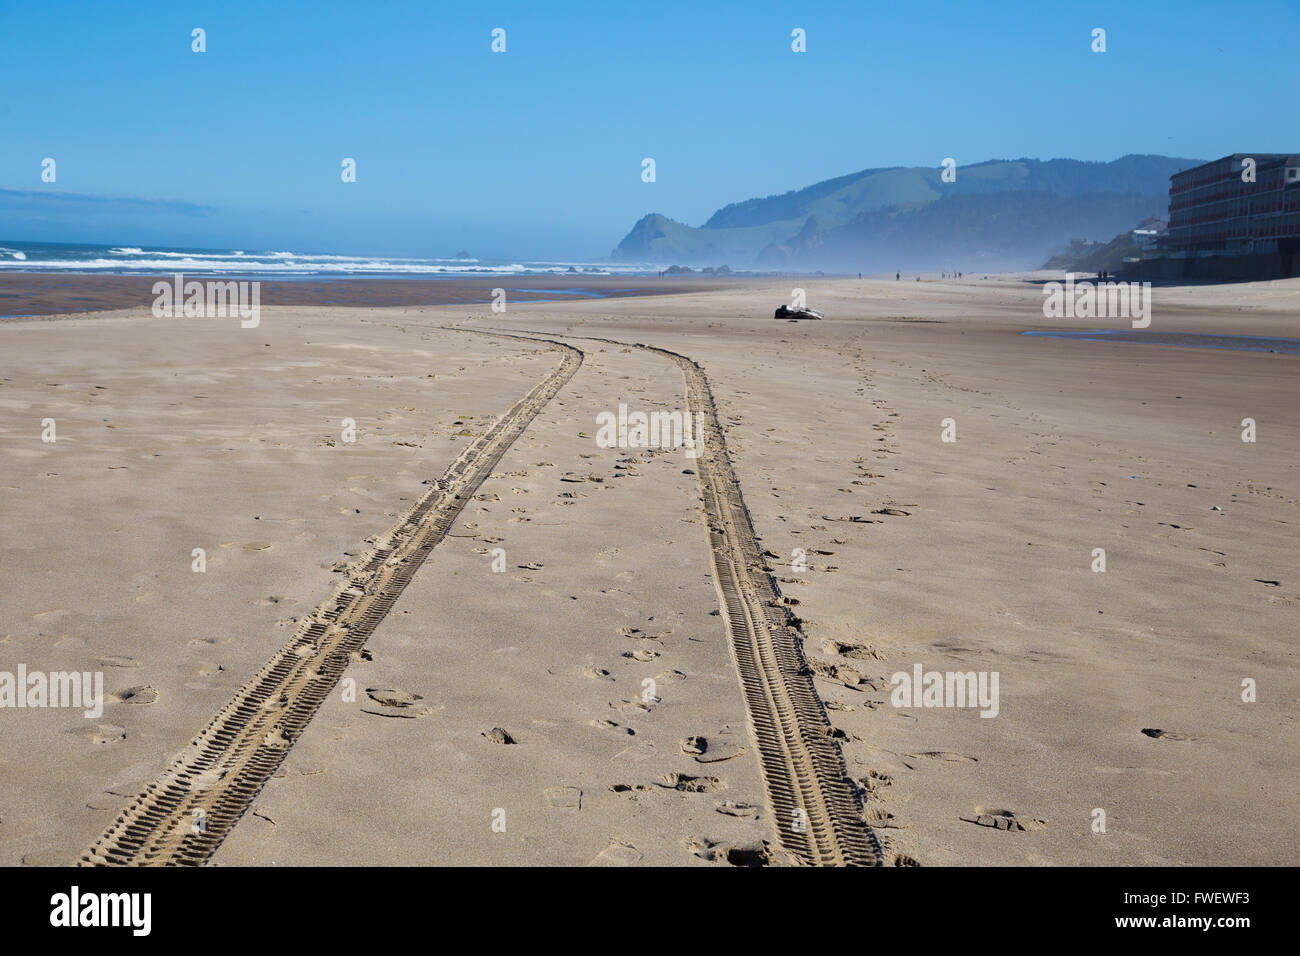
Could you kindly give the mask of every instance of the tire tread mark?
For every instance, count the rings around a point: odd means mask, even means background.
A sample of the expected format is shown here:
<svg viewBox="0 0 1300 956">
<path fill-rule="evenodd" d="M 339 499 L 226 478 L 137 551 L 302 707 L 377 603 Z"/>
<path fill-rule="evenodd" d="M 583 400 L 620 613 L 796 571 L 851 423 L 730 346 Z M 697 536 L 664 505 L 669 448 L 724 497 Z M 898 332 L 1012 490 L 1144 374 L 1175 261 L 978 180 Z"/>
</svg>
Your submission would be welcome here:
<svg viewBox="0 0 1300 956">
<path fill-rule="evenodd" d="M 293 638 L 247 682 L 155 781 L 151 782 L 78 860 L 79 865 L 201 865 L 208 861 L 253 802 L 344 673 L 351 659 L 387 614 L 407 584 L 508 449 L 540 411 L 574 375 L 584 359 L 581 350 L 562 342 L 519 336 L 507 336 L 530 342 L 542 342 L 561 352 L 561 364 L 516 403 L 461 454 L 393 529 L 379 539 L 367 557 L 353 564 L 337 592 L 306 617 Z"/>
<path fill-rule="evenodd" d="M 702 367 L 686 356 L 660 347 L 590 336 L 561 336 L 637 348 L 665 356 L 682 369 L 689 412 L 704 414 L 703 446 L 696 460 L 713 560 L 714 579 L 748 711 L 771 806 L 783 846 L 800 862 L 811 865 L 883 866 L 882 846 L 865 820 L 859 790 L 848 777 L 842 754 L 802 652 L 804 638 L 797 620 L 781 600 L 780 589 L 764 563 L 718 419 L 712 391 Z M 801 809 L 806 823 L 800 828 L 794 824 Z"/>
</svg>

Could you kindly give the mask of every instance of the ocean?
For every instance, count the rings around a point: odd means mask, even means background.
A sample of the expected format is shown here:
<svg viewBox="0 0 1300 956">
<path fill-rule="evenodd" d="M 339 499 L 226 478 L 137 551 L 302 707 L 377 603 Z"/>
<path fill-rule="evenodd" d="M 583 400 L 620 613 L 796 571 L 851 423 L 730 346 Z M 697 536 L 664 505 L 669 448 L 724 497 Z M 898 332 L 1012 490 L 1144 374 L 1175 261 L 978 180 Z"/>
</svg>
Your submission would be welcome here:
<svg viewBox="0 0 1300 956">
<path fill-rule="evenodd" d="M 183 247 L 46 243 L 0 240 L 0 272 L 72 272 L 117 275 L 147 275 L 171 273 L 211 273 L 284 279 L 331 276 L 439 278 L 538 275 L 656 275 L 659 267 L 637 264 L 513 259 L 368 256 L 234 249 L 210 249 Z"/>
</svg>

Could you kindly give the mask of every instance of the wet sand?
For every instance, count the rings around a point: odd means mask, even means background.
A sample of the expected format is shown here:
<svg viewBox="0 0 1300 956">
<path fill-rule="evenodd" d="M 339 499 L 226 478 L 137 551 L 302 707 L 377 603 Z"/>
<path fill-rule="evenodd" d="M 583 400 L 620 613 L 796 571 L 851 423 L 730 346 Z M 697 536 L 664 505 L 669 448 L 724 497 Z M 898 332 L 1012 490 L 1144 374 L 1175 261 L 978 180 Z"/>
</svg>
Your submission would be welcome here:
<svg viewBox="0 0 1300 956">
<path fill-rule="evenodd" d="M 437 278 L 314 277 L 289 280 L 263 276 L 228 276 L 188 273 L 187 280 L 254 279 L 260 281 L 262 306 L 321 306 L 361 308 L 491 303 L 497 287 L 506 291 L 506 302 L 586 299 L 668 294 L 716 289 L 753 281 L 740 278 L 725 280 L 701 276 L 602 276 L 581 274 Z M 159 281 L 171 281 L 171 275 L 114 275 L 51 273 L 17 273 L 0 271 L 0 317 L 48 315 L 151 307 L 154 300 L 153 285 Z"/>
</svg>

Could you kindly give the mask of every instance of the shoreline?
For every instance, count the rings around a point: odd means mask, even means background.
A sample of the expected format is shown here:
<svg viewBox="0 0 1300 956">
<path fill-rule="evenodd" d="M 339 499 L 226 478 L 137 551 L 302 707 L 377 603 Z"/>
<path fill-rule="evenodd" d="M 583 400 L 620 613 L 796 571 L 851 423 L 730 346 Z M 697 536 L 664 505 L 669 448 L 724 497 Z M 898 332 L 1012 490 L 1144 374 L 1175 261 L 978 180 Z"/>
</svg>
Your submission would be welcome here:
<svg viewBox="0 0 1300 956">
<path fill-rule="evenodd" d="M 451 305 L 490 305 L 494 289 L 505 289 L 508 303 L 536 303 L 550 301 L 576 301 L 713 291 L 768 279 L 721 279 L 703 276 L 624 276 L 550 275 L 494 276 L 481 278 L 371 277 L 330 276 L 293 278 L 197 273 L 186 274 L 187 281 L 260 281 L 262 307 L 321 306 L 343 308 L 376 308 Z M 154 283 L 171 281 L 174 274 L 118 275 L 88 273 L 0 272 L 0 319 L 33 318 L 152 307 Z"/>
<path fill-rule="evenodd" d="M 544 274 L 509 276 L 431 278 L 420 276 L 263 276 L 253 273 L 185 273 L 187 281 L 259 281 L 262 308 L 322 307 L 326 308 L 381 309 L 458 305 L 490 307 L 495 289 L 505 289 L 507 306 L 607 300 L 777 288 L 771 300 L 773 309 L 797 288 L 834 286 L 858 288 L 865 302 L 950 292 L 956 295 L 1000 295 L 1012 290 L 1036 300 L 1046 283 L 1065 279 L 1065 271 L 1035 270 L 1010 273 L 969 274 L 959 279 L 928 273 L 904 275 L 901 281 L 883 273 L 863 277 L 796 274 L 732 275 L 626 275 Z M 27 319 L 86 317 L 99 313 L 152 308 L 154 283 L 173 281 L 174 273 L 125 275 L 101 273 L 0 271 L 0 322 Z M 1247 298 L 1251 315 L 1277 312 L 1294 317 L 1290 291 L 1297 281 L 1281 279 L 1244 282 L 1162 281 L 1150 283 L 1162 311 L 1174 301 L 1178 311 L 1198 312 L 1203 309 L 1242 312 L 1238 298 Z M 1070 324 L 1044 317 L 1040 328 L 1071 328 Z M 1078 281 L 1094 281 L 1083 274 Z"/>
</svg>

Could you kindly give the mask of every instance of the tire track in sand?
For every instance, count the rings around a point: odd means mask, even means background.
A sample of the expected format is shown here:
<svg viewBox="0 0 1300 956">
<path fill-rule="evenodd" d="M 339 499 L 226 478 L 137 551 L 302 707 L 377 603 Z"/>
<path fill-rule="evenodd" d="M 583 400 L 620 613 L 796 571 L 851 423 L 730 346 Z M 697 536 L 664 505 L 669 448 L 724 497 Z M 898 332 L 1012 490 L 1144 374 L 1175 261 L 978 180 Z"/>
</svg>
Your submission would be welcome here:
<svg viewBox="0 0 1300 956">
<path fill-rule="evenodd" d="M 295 637 L 272 657 L 156 780 L 149 785 L 78 861 L 82 865 L 200 865 L 206 863 L 251 805 L 342 676 L 351 659 L 391 609 L 406 586 L 512 443 L 576 372 L 584 359 L 581 350 L 561 342 L 509 335 L 522 341 L 544 342 L 562 353 L 562 364 L 527 393 L 457 458 L 397 526 L 379 539 L 370 554 L 350 567 L 341 589 L 307 616 Z"/>
<path fill-rule="evenodd" d="M 601 338 L 536 332 L 652 351 L 668 358 L 683 371 L 689 412 L 703 414 L 703 442 L 695 461 L 706 512 L 715 583 L 759 753 L 762 769 L 782 845 L 803 863 L 814 865 L 883 865 L 881 846 L 864 819 L 859 792 L 851 780 L 801 649 L 804 639 L 798 621 L 782 601 L 779 587 L 765 565 L 718 420 L 712 392 L 703 369 L 688 357 L 660 347 Z"/>
</svg>

